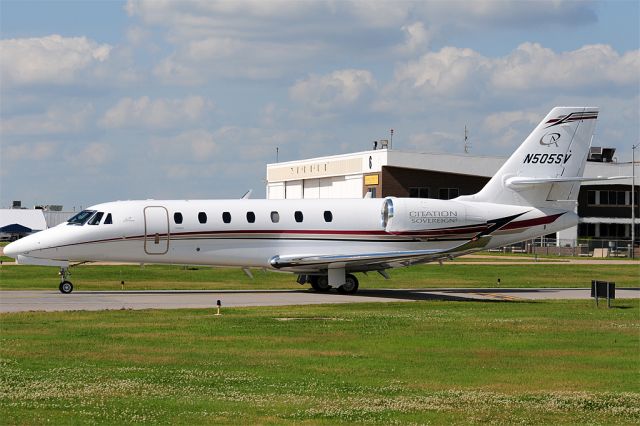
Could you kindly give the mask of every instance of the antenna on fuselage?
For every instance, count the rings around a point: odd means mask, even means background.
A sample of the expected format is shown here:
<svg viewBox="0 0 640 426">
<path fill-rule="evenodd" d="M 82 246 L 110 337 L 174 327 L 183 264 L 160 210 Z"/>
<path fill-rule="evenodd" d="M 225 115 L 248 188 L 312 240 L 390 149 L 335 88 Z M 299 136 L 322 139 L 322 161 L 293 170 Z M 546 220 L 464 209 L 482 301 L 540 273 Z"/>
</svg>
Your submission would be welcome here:
<svg viewBox="0 0 640 426">
<path fill-rule="evenodd" d="M 251 189 L 247 191 L 241 198 L 242 199 L 249 199 L 251 195 L 253 190 Z"/>
</svg>

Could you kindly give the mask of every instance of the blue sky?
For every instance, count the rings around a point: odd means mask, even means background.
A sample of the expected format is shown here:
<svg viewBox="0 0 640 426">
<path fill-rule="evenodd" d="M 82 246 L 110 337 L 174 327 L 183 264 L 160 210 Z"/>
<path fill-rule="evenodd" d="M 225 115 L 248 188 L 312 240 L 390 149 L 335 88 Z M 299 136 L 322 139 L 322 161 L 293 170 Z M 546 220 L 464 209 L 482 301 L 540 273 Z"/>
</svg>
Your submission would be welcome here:
<svg viewBox="0 0 640 426">
<path fill-rule="evenodd" d="M 63 203 L 68 209 L 116 199 L 155 198 L 236 198 L 252 187 L 256 197 L 264 197 L 265 164 L 274 161 L 277 146 L 281 161 L 363 150 L 394 128 L 394 148 L 424 152 L 461 152 L 464 125 L 469 127 L 473 154 L 508 156 L 554 105 L 588 105 L 602 108 L 594 144 L 617 147 L 619 160 L 629 159 L 631 143 L 640 140 L 640 1 L 476 1 L 472 2 L 256 1 L 114 1 L 0 1 L 0 139 L 0 207 L 20 198 L 26 205 Z"/>
</svg>

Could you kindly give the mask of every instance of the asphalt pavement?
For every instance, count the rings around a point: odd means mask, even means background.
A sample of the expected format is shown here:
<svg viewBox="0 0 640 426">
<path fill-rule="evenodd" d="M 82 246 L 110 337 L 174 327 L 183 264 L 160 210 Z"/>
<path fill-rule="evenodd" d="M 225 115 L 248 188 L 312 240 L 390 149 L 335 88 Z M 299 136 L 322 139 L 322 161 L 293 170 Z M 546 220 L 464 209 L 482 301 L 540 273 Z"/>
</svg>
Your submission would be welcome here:
<svg viewBox="0 0 640 426">
<path fill-rule="evenodd" d="M 97 310 L 140 309 L 215 308 L 219 299 L 223 309 L 231 307 L 333 304 L 376 302 L 406 302 L 424 300 L 441 300 L 464 301 L 476 300 L 505 302 L 527 300 L 556 299 L 590 299 L 590 289 L 586 288 L 575 289 L 551 288 L 475 289 L 439 288 L 435 289 L 362 289 L 355 295 L 344 295 L 332 292 L 328 293 L 317 293 L 310 290 L 291 290 L 239 291 L 235 290 L 219 291 L 75 291 L 69 295 L 54 291 L 0 291 L 0 312 Z M 615 298 L 640 298 L 640 288 L 617 288 Z"/>
</svg>

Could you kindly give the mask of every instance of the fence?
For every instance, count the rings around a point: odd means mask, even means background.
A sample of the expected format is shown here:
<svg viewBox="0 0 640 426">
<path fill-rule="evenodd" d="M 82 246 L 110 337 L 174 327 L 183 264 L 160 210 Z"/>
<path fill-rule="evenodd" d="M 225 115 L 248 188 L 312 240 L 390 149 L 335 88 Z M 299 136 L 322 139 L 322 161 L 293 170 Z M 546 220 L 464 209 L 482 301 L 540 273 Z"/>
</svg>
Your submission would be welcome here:
<svg viewBox="0 0 640 426">
<path fill-rule="evenodd" d="M 611 258 L 627 258 L 632 256 L 631 248 L 632 250 L 631 240 L 585 239 L 572 239 L 538 238 L 496 249 L 490 250 L 495 252 L 512 253 L 523 253 L 535 255 L 546 255 L 569 256 Z M 635 258 L 640 258 L 640 248 L 637 244 L 635 247 Z"/>
</svg>

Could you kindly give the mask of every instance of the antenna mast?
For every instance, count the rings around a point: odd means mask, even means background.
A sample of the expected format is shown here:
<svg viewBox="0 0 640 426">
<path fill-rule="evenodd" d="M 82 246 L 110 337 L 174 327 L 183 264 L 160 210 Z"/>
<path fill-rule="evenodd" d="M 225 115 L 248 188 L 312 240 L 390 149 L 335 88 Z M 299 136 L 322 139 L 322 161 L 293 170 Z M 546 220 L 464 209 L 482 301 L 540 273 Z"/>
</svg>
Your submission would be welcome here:
<svg viewBox="0 0 640 426">
<path fill-rule="evenodd" d="M 466 125 L 465 124 L 464 133 L 464 150 L 465 154 L 468 154 L 470 150 L 471 146 L 468 141 L 468 130 Z"/>
</svg>

